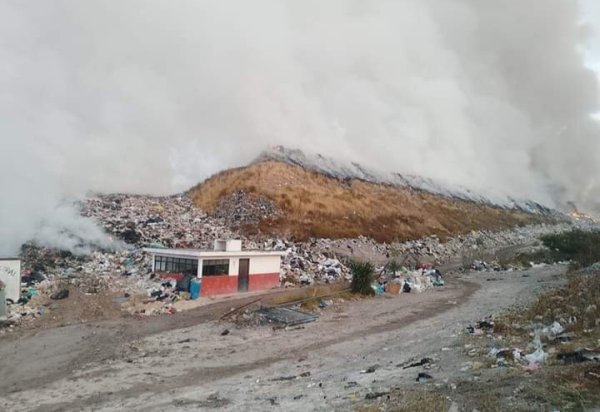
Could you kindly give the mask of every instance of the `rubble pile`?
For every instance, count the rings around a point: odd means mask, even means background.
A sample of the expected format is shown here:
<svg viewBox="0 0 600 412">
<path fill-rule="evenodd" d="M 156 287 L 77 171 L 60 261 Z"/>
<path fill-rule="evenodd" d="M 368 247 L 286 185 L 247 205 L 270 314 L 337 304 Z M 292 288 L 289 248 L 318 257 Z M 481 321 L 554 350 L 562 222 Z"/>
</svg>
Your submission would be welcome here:
<svg viewBox="0 0 600 412">
<path fill-rule="evenodd" d="M 194 207 L 187 196 L 158 197 L 129 195 L 104 195 L 88 199 L 82 205 L 82 215 L 97 219 L 109 233 L 137 247 L 148 246 L 210 249 L 216 238 L 241 238 L 245 249 L 274 250 L 285 251 L 281 273 L 282 283 L 287 286 L 312 284 L 316 282 L 331 282 L 350 279 L 350 272 L 345 263 L 349 257 L 383 264 L 387 260 L 396 258 L 404 265 L 413 267 L 425 259 L 439 265 L 455 257 L 481 250 L 492 251 L 500 248 L 535 241 L 541 234 L 554 233 L 570 228 L 568 223 L 552 225 L 545 224 L 525 226 L 498 232 L 486 231 L 474 231 L 469 234 L 450 238 L 443 244 L 436 235 L 413 241 L 390 243 L 379 243 L 363 236 L 353 239 L 316 239 L 306 242 L 292 242 L 276 238 L 266 239 L 256 236 L 248 238 L 240 235 L 231 227 L 252 222 L 262 218 L 276 216 L 279 212 L 269 199 L 262 199 L 250 193 L 236 192 L 224 201 L 213 218 Z"/>
<path fill-rule="evenodd" d="M 220 220 L 211 218 L 205 213 L 194 207 L 190 199 L 186 195 L 163 197 L 118 194 L 114 195 L 102 195 L 87 199 L 81 203 L 81 215 L 93 218 L 101 224 L 107 232 L 131 245 L 141 246 L 145 245 L 175 248 L 208 248 L 212 247 L 214 239 L 238 237 Z"/>
<path fill-rule="evenodd" d="M 542 235 L 559 232 L 570 229 L 571 225 L 566 223 L 552 225 L 548 224 L 530 225 L 496 232 L 490 231 L 473 231 L 466 235 L 460 235 L 449 239 L 442 243 L 435 235 L 419 240 L 390 245 L 390 249 L 401 255 L 409 255 L 417 257 L 430 257 L 443 263 L 453 257 L 462 256 L 473 251 L 484 250 L 491 253 L 501 248 L 534 242 Z"/>
<path fill-rule="evenodd" d="M 215 209 L 213 216 L 223 220 L 227 226 L 236 227 L 246 225 L 254 225 L 265 219 L 272 219 L 281 216 L 281 212 L 275 203 L 270 199 L 264 196 L 242 191 L 237 191 L 226 197 L 222 198 L 219 204 Z"/>
<path fill-rule="evenodd" d="M 122 240 L 123 248 L 117 251 L 99 250 L 83 257 L 30 244 L 24 245 L 21 255 L 25 287 L 21 302 L 13 303 L 21 308 L 10 312 L 19 314 L 20 319 L 38 317 L 42 311 L 36 302 L 48 300 L 61 284 L 76 288 L 84 294 L 108 293 L 124 299 L 142 295 L 147 301 L 160 302 L 145 314 L 173 313 L 173 302 L 187 297 L 177 286 L 164 279 L 157 279 L 151 272 L 150 257 L 143 251 L 143 247 L 155 247 L 211 249 L 215 239 L 230 238 L 242 239 L 244 249 L 284 251 L 281 273 L 282 285 L 287 287 L 351 279 L 348 259 L 368 260 L 379 266 L 377 276 L 385 272 L 383 265 L 391 260 L 396 260 L 399 267 L 380 284 L 399 284 L 402 292 L 406 285 L 416 290 L 433 286 L 437 278 L 429 272 L 412 270 L 421 262 L 428 261 L 435 266 L 474 250 L 492 250 L 535 241 L 542 234 L 558 232 L 572 227 L 568 224 L 527 226 L 499 232 L 477 231 L 442 242 L 435 236 L 413 241 L 390 243 L 379 243 L 363 236 L 353 239 L 316 239 L 306 242 L 293 242 L 278 238 L 244 237 L 228 224 L 235 222 L 242 224 L 279 213 L 270 202 L 239 192 L 230 199 L 220 217 L 209 216 L 195 207 L 186 195 L 163 197 L 119 194 L 94 196 L 80 202 L 81 214 L 97 221 L 109 235 Z"/>
<path fill-rule="evenodd" d="M 282 251 L 286 252 L 282 260 L 281 278 L 284 286 L 304 285 L 308 285 L 312 284 L 316 281 L 323 282 L 331 282 L 343 279 L 349 280 L 351 277 L 349 268 L 337 259 L 331 247 L 325 239 L 321 239 L 313 242 L 301 243 L 287 242 L 280 239 L 272 239 L 259 245 L 253 242 L 248 242 L 251 246 L 254 245 L 259 249 Z"/>
<path fill-rule="evenodd" d="M 395 260 L 400 264 L 407 267 L 414 267 L 424 262 L 430 262 L 434 267 L 446 263 L 453 258 L 475 256 L 477 251 L 485 251 L 491 253 L 510 246 L 534 243 L 541 235 L 560 232 L 572 228 L 570 224 L 563 223 L 553 225 L 545 224 L 524 226 L 498 232 L 486 231 L 474 231 L 468 234 L 455 237 L 443 242 L 435 235 L 423 239 L 404 242 L 386 243 L 379 243 L 363 236 L 353 239 L 316 239 L 309 242 L 290 242 L 280 239 L 271 239 L 265 242 L 246 241 L 247 245 L 260 249 L 272 249 L 286 252 L 282 267 L 282 281 L 289 286 L 311 284 L 315 282 L 330 282 L 342 279 L 350 280 L 351 275 L 346 263 L 349 258 L 368 260 L 382 265 L 390 260 Z M 486 268 L 495 266 L 485 264 Z M 483 261 L 479 264 L 483 269 Z"/>
<path fill-rule="evenodd" d="M 67 252 L 44 248 L 28 243 L 22 247 L 21 257 L 23 262 L 22 279 L 22 291 L 20 299 L 16 302 L 11 302 L 8 321 L 14 324 L 32 320 L 51 310 L 53 300 L 69 299 L 68 288 L 75 288 L 86 295 L 106 294 L 112 296 L 128 297 L 137 294 L 144 294 L 153 284 L 152 265 L 148 255 L 136 249 L 126 249 L 119 251 L 97 251 L 85 256 L 77 256 Z"/>
</svg>

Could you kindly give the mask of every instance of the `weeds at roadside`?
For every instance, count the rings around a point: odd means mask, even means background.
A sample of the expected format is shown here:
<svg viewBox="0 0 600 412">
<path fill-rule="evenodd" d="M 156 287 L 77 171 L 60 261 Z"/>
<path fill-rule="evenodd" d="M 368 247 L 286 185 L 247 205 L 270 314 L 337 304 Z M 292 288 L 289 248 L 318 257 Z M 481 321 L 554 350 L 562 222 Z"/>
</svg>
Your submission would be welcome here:
<svg viewBox="0 0 600 412">
<path fill-rule="evenodd" d="M 354 293 L 358 293 L 364 295 L 373 295 L 374 291 L 371 286 L 373 280 L 374 266 L 369 262 L 351 261 L 349 265 L 352 273 L 351 290 Z"/>
<path fill-rule="evenodd" d="M 588 364 L 580 365 L 560 366 L 553 366 L 548 368 L 539 379 L 531 383 L 525 388 L 524 395 L 532 399 L 542 401 L 552 405 L 561 407 L 561 410 L 585 410 L 589 407 L 600 404 L 600 379 L 596 376 L 600 376 L 600 365 L 596 364 Z"/>
<path fill-rule="evenodd" d="M 546 235 L 541 237 L 542 242 L 550 251 L 555 261 L 565 261 L 569 260 L 573 262 L 572 266 L 574 269 L 589 266 L 600 261 L 600 230 L 589 231 L 577 230 L 579 229 L 556 234 Z"/>
<path fill-rule="evenodd" d="M 355 407 L 355 411 L 362 412 L 371 412 L 384 410 L 394 412 L 432 412 L 447 411 L 450 405 L 447 397 L 441 394 L 425 390 L 414 390 L 404 391 L 394 390 L 390 395 L 390 399 L 382 399 Z"/>
</svg>

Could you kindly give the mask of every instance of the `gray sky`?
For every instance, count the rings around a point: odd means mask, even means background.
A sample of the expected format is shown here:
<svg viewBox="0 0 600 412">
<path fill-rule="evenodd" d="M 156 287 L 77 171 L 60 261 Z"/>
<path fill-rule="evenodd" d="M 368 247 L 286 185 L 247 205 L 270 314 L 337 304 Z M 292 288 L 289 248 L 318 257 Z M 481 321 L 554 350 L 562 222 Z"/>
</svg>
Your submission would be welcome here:
<svg viewBox="0 0 600 412">
<path fill-rule="evenodd" d="M 282 144 L 359 162 L 382 170 L 416 174 L 556 205 L 572 199 L 584 210 L 600 210 L 600 148 L 598 125 L 589 117 L 598 110 L 598 78 L 587 67 L 598 63 L 598 2 L 587 0 L 582 11 L 575 1 L 555 0 L 484 1 L 478 0 L 364 0 L 298 1 L 272 0 L 243 1 L 151 0 L 50 0 L 40 1 L 0 0 L 0 139 L 0 187 L 8 194 L 0 204 L 0 253 L 14 252 L 22 241 L 32 238 L 73 248 L 73 241 L 62 236 L 63 228 L 97 240 L 101 238 L 64 203 L 65 198 L 84 195 L 88 190 L 163 194 L 181 191 L 224 168 L 246 164 L 268 145 Z"/>
<path fill-rule="evenodd" d="M 585 64 L 596 72 L 598 77 L 598 83 L 600 86 L 600 1 L 594 0 L 582 0 L 582 18 L 590 27 L 592 32 L 584 48 L 585 52 Z M 596 117 L 600 122 L 600 110 L 596 113 Z"/>
</svg>

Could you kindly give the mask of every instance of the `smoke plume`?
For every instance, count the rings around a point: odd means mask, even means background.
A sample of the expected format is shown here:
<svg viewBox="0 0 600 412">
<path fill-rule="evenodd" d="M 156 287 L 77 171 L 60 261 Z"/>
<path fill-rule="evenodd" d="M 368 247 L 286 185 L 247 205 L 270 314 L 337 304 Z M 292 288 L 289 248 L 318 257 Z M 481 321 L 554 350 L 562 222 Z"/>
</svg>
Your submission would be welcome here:
<svg viewBox="0 0 600 412">
<path fill-rule="evenodd" d="M 378 169 L 418 174 L 472 187 L 491 189 L 548 203 L 574 201 L 583 209 L 599 211 L 600 141 L 599 125 L 590 115 L 598 110 L 598 84 L 594 73 L 584 67 L 581 49 L 591 28 L 582 24 L 577 2 L 560 0 L 483 1 L 479 0 L 403 0 L 259 1 L 54 0 L 40 1 L 0 0 L 0 188 L 0 254 L 15 253 L 22 242 L 35 237 L 45 243 L 73 249 L 76 245 L 64 237 L 65 226 L 82 240 L 103 244 L 102 232 L 64 207 L 64 200 L 81 197 L 88 191 L 166 194 L 177 192 L 226 167 L 244 164 L 269 145 L 282 144 L 359 162 Z"/>
</svg>

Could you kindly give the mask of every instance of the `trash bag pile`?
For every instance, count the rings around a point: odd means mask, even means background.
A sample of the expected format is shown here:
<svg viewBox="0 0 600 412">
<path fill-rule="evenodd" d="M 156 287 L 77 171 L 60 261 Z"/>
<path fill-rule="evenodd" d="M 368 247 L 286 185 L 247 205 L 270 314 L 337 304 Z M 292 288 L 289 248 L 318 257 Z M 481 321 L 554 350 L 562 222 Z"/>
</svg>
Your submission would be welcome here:
<svg viewBox="0 0 600 412">
<path fill-rule="evenodd" d="M 386 273 L 384 269 L 380 270 L 380 275 L 373 287 L 376 294 L 380 294 L 386 292 L 393 294 L 404 293 L 419 293 L 431 288 L 444 286 L 444 281 L 443 276 L 438 268 L 424 267 L 412 270 L 403 267 L 400 269 L 390 274 Z"/>
</svg>

